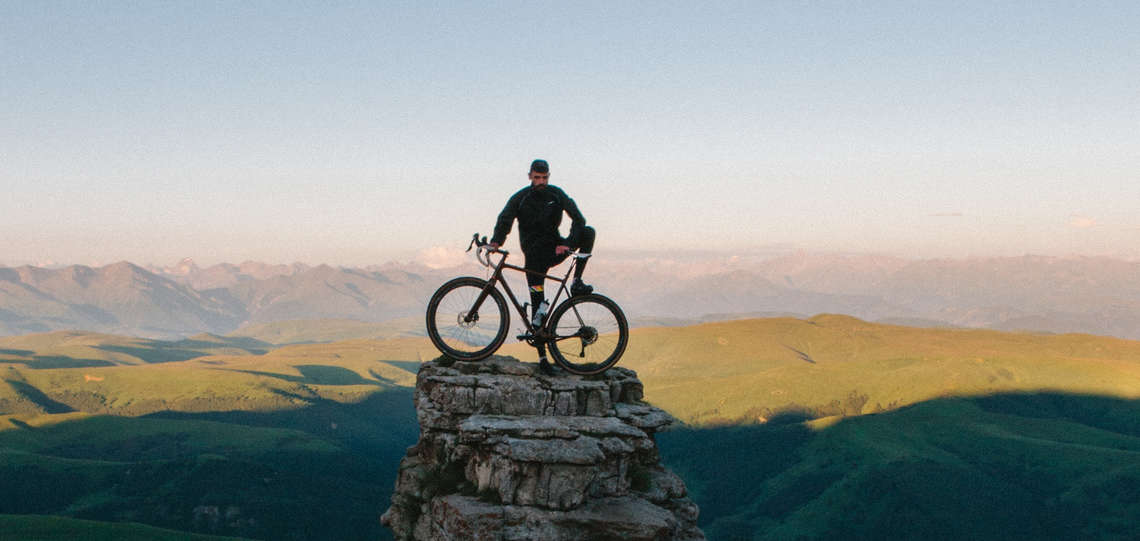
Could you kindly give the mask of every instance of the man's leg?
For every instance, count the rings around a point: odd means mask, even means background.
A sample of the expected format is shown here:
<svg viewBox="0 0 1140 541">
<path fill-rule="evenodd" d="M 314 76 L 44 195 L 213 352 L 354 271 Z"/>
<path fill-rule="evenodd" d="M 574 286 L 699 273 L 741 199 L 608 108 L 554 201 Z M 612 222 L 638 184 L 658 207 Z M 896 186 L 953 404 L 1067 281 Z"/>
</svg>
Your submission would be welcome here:
<svg viewBox="0 0 1140 541">
<path fill-rule="evenodd" d="M 550 258 L 545 256 L 534 256 L 526 255 L 524 268 L 531 272 L 526 273 L 532 308 L 532 324 L 537 325 L 542 323 L 536 316 L 542 304 L 545 300 L 544 289 L 545 276 L 550 267 Z M 554 367 L 548 362 L 544 345 L 536 345 L 539 359 L 539 366 L 543 373 L 550 375 L 555 375 Z"/>
<path fill-rule="evenodd" d="M 545 301 L 544 288 L 545 274 L 548 272 L 549 268 L 543 258 L 533 257 L 527 257 L 524 268 L 531 272 L 526 273 L 527 281 L 529 288 L 532 312 L 532 315 L 537 314 L 541 304 Z"/>
<path fill-rule="evenodd" d="M 581 278 L 589 258 L 591 256 L 596 236 L 596 232 L 594 228 L 587 226 L 583 230 L 577 247 L 578 251 L 575 257 L 577 257 L 574 274 L 574 280 L 570 290 L 573 295 L 584 295 L 593 292 L 593 287 L 582 282 Z"/>
</svg>

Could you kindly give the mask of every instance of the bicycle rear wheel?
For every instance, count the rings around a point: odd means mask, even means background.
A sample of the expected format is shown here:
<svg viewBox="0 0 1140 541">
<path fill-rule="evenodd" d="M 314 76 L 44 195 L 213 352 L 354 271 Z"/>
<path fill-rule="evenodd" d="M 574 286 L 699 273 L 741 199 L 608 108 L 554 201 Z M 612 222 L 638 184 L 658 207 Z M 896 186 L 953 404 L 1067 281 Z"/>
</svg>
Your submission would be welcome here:
<svg viewBox="0 0 1140 541">
<path fill-rule="evenodd" d="M 447 282 L 436 291 L 429 302 L 426 317 L 427 332 L 434 345 L 444 354 L 455 359 L 466 361 L 480 360 L 490 355 L 503 344 L 509 329 L 509 315 L 506 301 L 496 287 L 488 287 L 488 281 L 474 277 L 460 277 Z M 488 293 L 477 311 L 472 310 L 477 300 L 485 289 Z"/>
<path fill-rule="evenodd" d="M 598 374 L 616 364 L 624 352 L 628 342 L 629 333 L 627 320 L 619 306 L 612 300 L 601 295 L 592 294 L 572 298 L 558 306 L 551 316 L 549 330 L 554 336 L 548 344 L 552 356 L 559 365 L 571 373 L 582 375 Z"/>
</svg>

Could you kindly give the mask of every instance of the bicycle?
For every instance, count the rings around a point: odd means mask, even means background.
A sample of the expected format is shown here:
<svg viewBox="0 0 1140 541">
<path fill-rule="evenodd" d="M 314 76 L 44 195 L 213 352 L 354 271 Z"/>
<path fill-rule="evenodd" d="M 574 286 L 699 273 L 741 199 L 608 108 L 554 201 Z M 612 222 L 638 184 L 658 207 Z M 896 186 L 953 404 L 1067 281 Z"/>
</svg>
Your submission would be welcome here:
<svg viewBox="0 0 1140 541">
<path fill-rule="evenodd" d="M 445 356 L 464 361 L 479 361 L 493 354 L 504 342 L 509 332 L 510 318 L 506 301 L 496 285 L 500 284 L 521 317 L 526 330 L 518 339 L 538 348 L 548 346 L 554 361 L 568 372 L 580 375 L 600 374 L 616 364 L 624 352 L 628 342 L 629 326 L 623 311 L 612 299 L 595 293 L 571 297 L 566 284 L 578 260 L 573 261 L 563 277 L 542 274 L 560 284 L 550 305 L 555 307 L 537 327 L 526 314 L 527 304 L 520 304 L 503 275 L 504 269 L 533 274 L 541 274 L 506 262 L 509 251 L 490 247 L 476 232 L 467 250 L 477 247 L 476 257 L 483 266 L 495 269 L 489 280 L 471 276 L 455 278 L 442 285 L 434 294 L 428 304 L 426 317 L 427 331 L 433 343 Z M 496 264 L 491 261 L 493 255 L 502 255 Z M 567 297 L 560 303 L 563 293 Z"/>
</svg>

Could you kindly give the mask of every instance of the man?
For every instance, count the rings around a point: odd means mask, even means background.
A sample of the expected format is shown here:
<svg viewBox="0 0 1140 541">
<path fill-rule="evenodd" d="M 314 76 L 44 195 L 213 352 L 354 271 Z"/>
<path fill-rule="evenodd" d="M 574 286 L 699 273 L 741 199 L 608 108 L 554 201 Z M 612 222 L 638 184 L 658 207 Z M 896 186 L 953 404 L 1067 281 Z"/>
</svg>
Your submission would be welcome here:
<svg viewBox="0 0 1140 541">
<path fill-rule="evenodd" d="M 549 185 L 549 165 L 545 160 L 537 159 L 532 162 L 528 176 L 530 185 L 513 194 L 498 217 L 490 245 L 494 248 L 501 247 L 517 218 L 519 225 L 520 242 L 525 258 L 524 267 L 528 270 L 527 277 L 535 326 L 540 325 L 546 314 L 544 287 L 545 276 L 550 268 L 564 261 L 570 254 L 572 249 L 578 249 L 574 278 L 570 291 L 573 296 L 589 294 L 594 288 L 582 282 L 581 277 L 594 244 L 596 233 L 592 227 L 586 226 L 586 221 L 573 200 L 558 187 Z M 562 239 L 558 229 L 564 212 L 572 219 L 569 235 Z M 544 350 L 540 349 L 539 354 L 543 370 L 548 369 Z"/>
</svg>

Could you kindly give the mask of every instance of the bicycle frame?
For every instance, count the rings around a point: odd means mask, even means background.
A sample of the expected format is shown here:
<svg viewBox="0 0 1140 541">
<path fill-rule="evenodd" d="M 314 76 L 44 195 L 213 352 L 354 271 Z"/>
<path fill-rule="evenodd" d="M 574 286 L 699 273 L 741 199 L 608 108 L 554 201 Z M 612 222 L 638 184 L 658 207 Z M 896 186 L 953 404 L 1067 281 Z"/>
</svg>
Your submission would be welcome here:
<svg viewBox="0 0 1140 541">
<path fill-rule="evenodd" d="M 486 288 L 480 294 L 464 320 L 470 322 L 473 317 L 477 317 L 478 310 L 489 294 L 489 290 L 495 287 L 497 283 L 501 283 L 503 289 L 519 314 L 526 328 L 532 335 L 536 334 L 546 326 L 539 328 L 534 327 L 526 313 L 526 307 L 519 302 L 503 275 L 503 270 L 508 269 L 534 275 L 539 275 L 559 283 L 558 289 L 554 297 L 550 302 L 551 307 L 556 307 L 564 292 L 569 299 L 569 293 L 566 287 L 570 274 L 578 263 L 575 259 L 571 264 L 562 278 L 553 275 L 541 273 L 505 263 L 509 252 L 504 250 L 487 250 L 486 258 L 476 256 L 479 260 L 487 266 L 491 266 L 490 256 L 495 253 L 502 256 L 498 263 L 494 265 L 494 271 Z"/>
<path fill-rule="evenodd" d="M 569 284 L 571 273 L 580 274 L 586 259 L 577 258 L 568 265 L 564 273 L 549 274 L 549 268 L 538 272 L 507 263 L 509 253 L 475 234 L 467 249 L 478 246 L 477 260 L 490 270 L 488 277 L 462 276 L 450 280 L 437 289 L 427 304 L 425 323 L 428 337 L 449 361 L 480 361 L 491 355 L 501 347 L 510 332 L 512 318 L 502 291 L 495 290 L 500 281 L 525 330 L 516 338 L 538 349 L 540 361 L 549 353 L 557 364 L 570 373 L 578 375 L 600 374 L 614 365 L 624 352 L 629 341 L 628 321 L 618 304 L 604 295 L 592 293 L 575 296 Z M 506 269 L 530 276 L 530 284 L 548 278 L 557 283 L 552 301 L 554 305 L 544 322 L 529 318 L 526 307 L 515 294 L 504 274 Z M 500 254 L 500 260 L 493 261 L 490 254 Z M 562 260 L 576 252 L 559 254 Z M 486 322 L 481 321 L 480 312 L 486 312 Z M 550 375 L 549 366 L 542 366 L 543 371 Z"/>
</svg>

